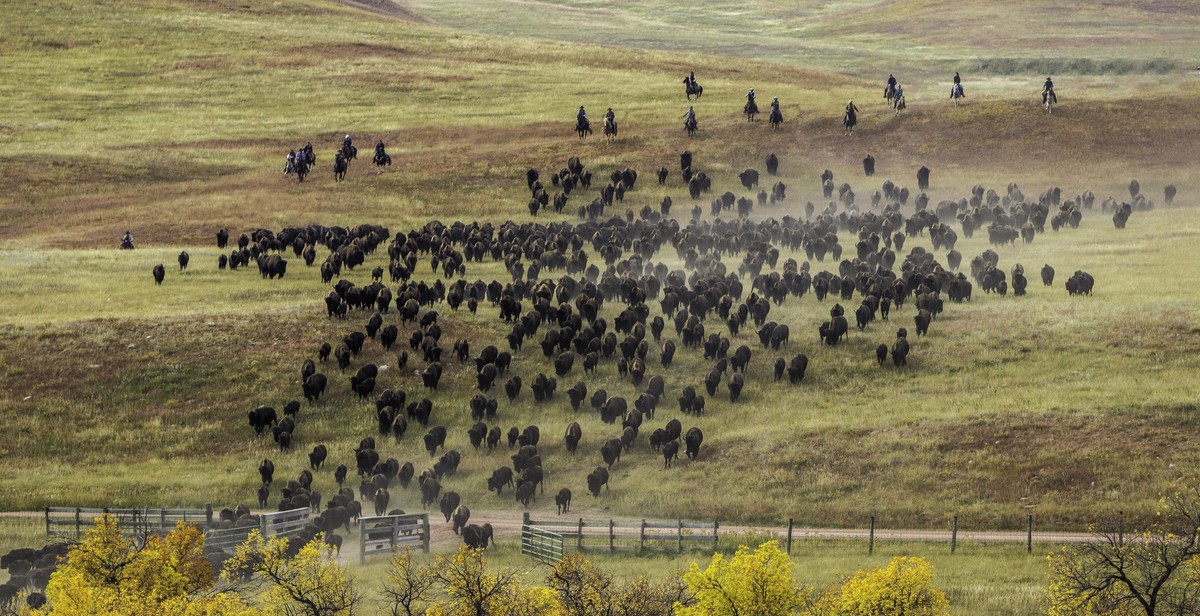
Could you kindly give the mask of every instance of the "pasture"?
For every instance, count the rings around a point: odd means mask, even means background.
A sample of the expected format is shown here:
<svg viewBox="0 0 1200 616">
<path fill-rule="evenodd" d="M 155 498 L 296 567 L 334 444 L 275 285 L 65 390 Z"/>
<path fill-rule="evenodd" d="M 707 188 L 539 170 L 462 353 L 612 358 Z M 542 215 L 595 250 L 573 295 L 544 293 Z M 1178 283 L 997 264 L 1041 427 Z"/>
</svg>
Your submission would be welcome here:
<svg viewBox="0 0 1200 616">
<path fill-rule="evenodd" d="M 788 297 L 768 318 L 791 326 L 791 340 L 781 352 L 762 348 L 750 324 L 734 337 L 713 317 L 705 327 L 754 350 L 741 399 L 732 404 L 723 384 L 700 417 L 680 415 L 673 400 L 687 384 L 698 387 L 712 362 L 683 347 L 666 369 L 652 343 L 646 375 L 662 375 L 668 388 L 651 428 L 675 417 L 705 433 L 701 456 L 668 469 L 642 436 L 612 469 L 611 489 L 593 499 L 583 479 L 600 461 L 600 444 L 620 434 L 587 406 L 573 413 L 564 392 L 577 381 L 633 400 L 639 391 L 607 360 L 590 376 L 577 363 L 551 402 L 533 403 L 527 387 L 535 374 L 555 370 L 532 338 L 512 359 L 527 388 L 511 404 L 497 386 L 499 427 L 539 425 L 548 489 L 531 506 L 545 515 L 559 486 L 573 489 L 573 513 L 779 524 L 790 517 L 818 525 L 860 527 L 872 513 L 897 526 L 945 528 L 953 514 L 979 528 L 1016 529 L 1033 513 L 1040 528 L 1079 529 L 1121 511 L 1134 520 L 1151 515 L 1162 482 L 1196 471 L 1200 285 L 1190 250 L 1200 239 L 1195 150 L 1200 124 L 1191 109 L 1200 87 L 1193 69 L 1200 44 L 1197 9 L 1181 2 L 1018 3 L 1012 10 L 1047 28 L 1008 27 L 986 1 L 851 0 L 835 3 L 558 3 L 523 12 L 515 2 L 313 2 L 297 7 L 256 0 L 195 5 L 146 0 L 70 5 L 36 1 L 1 5 L 9 105 L 0 125 L 0 387 L 0 511 L 28 511 L 51 505 L 229 505 L 255 501 L 258 462 L 271 457 L 284 481 L 297 475 L 318 442 L 332 452 L 314 485 L 326 495 L 336 491 L 331 474 L 376 427 L 373 400 L 357 400 L 346 381 L 362 363 L 381 365 L 379 384 L 430 399 L 463 463 L 444 483 L 474 508 L 519 516 L 520 504 L 485 491 L 485 479 L 514 452 L 471 450 L 468 400 L 476 393 L 474 362 L 449 359 L 437 393 L 422 390 L 418 355 L 399 370 L 395 354 L 370 341 L 344 375 L 331 360 L 318 368 L 331 379 L 327 395 L 302 407 L 294 448 L 284 453 L 245 424 L 248 410 L 300 398 L 300 363 L 368 321 L 368 310 L 329 320 L 318 270 L 293 257 L 285 279 L 264 280 L 253 267 L 218 271 L 214 234 L 311 225 L 383 224 L 395 237 L 430 221 L 572 223 L 612 170 L 635 168 L 638 184 L 605 215 L 653 209 L 668 195 L 681 226 L 723 192 L 753 196 L 736 179 L 748 167 L 788 186 L 784 202 L 753 208 L 751 221 L 803 217 L 808 201 L 822 212 L 821 171 L 851 185 L 864 212 L 885 179 L 916 192 L 916 169 L 931 167 L 930 206 L 1016 183 L 1029 200 L 1056 186 L 1068 200 L 1090 189 L 1098 198 L 1077 229 L 1047 230 L 1030 243 L 990 247 L 985 229 L 957 242 L 964 264 L 991 247 L 1005 273 L 1022 263 L 1030 282 L 1027 297 L 976 292 L 969 303 L 950 304 L 913 346 L 907 367 L 876 366 L 874 349 L 914 323 L 912 302 L 830 348 L 816 336 L 836 300 Z M 564 214 L 529 214 L 525 170 L 537 167 L 545 180 L 576 155 L 598 180 L 572 196 Z M 951 582 L 951 592 L 982 613 L 1010 613 L 994 597 L 1020 587 L 1028 607 L 1041 580 L 1040 558 L 1033 567 L 982 567 L 1025 577 Z M 443 347 L 465 338 L 475 353 L 511 331 L 483 301 L 477 314 L 438 305 Z M 777 132 L 738 113 L 749 87 L 783 102 L 784 124 Z M 683 134 L 681 77 L 693 69 L 704 86 L 696 138 Z M 381 456 L 431 466 L 415 424 L 403 439 L 379 436 Z M 1155 206 L 1116 229 L 1101 200 L 1127 201 L 1134 178 Z M 284 155 L 307 141 L 317 148 L 318 166 L 304 183 L 282 177 Z M 713 180 L 712 191 L 693 201 L 680 177 L 679 154 L 686 149 Z M 333 183 L 328 163 L 346 132 L 361 150 L 345 182 Z M 878 96 L 889 71 L 903 79 L 910 109 L 895 118 Z M 814 553 L 801 562 L 829 582 L 862 563 Z M 802 383 L 773 380 L 772 361 L 800 353 L 810 358 Z M 512 280 L 502 261 L 466 264 L 466 281 Z M 1094 295 L 1069 298 L 1062 284 L 1075 269 L 1095 276 Z M 362 287 L 389 258 L 383 247 L 344 278 Z M 1052 70 L 1061 100 L 1052 117 L 1041 112 L 1036 92 Z M 836 273 L 839 261 L 782 249 L 778 270 L 788 258 Z M 597 133 L 582 142 L 570 130 L 579 104 L 586 105 Z M 852 97 L 861 110 L 854 137 L 841 136 L 840 110 Z M 600 117 L 612 106 L 622 135 L 610 145 L 599 136 Z M 959 109 L 946 100 L 950 75 L 962 70 L 967 97 Z M 561 434 L 572 420 L 584 430 L 578 453 L 566 453 Z M 896 265 L 916 246 L 945 258 L 926 234 L 909 237 Z M 417 489 L 393 490 L 393 507 L 419 509 Z M 668 243 L 650 260 L 680 269 L 684 261 Z M 393 166 L 372 167 L 368 151 L 385 140 Z M 1054 286 L 1044 288 L 1036 273 L 1047 262 L 1058 271 Z M 766 175 L 763 160 L 772 152 L 781 160 L 779 177 Z M 137 250 L 115 250 L 124 230 L 134 233 Z M 423 254 L 414 279 L 437 280 Z M 851 259 L 857 238 L 842 228 L 838 236 Z M 624 305 L 610 300 L 600 313 L 611 323 Z M 1162 203 L 1167 183 L 1180 189 L 1173 206 Z M 156 287 L 149 270 L 162 262 L 168 273 Z M 875 156 L 876 175 L 864 177 L 861 159 Z M 182 249 L 192 257 L 183 273 L 174 263 Z M 660 166 L 671 172 L 663 187 L 652 176 Z M 735 271 L 741 254 L 722 258 Z"/>
</svg>

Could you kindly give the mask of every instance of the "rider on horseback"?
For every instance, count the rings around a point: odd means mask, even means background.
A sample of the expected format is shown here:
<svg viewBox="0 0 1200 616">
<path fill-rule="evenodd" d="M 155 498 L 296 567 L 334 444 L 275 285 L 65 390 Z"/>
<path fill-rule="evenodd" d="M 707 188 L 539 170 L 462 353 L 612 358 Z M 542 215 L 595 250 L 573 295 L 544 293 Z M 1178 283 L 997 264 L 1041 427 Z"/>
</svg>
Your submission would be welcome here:
<svg viewBox="0 0 1200 616">
<path fill-rule="evenodd" d="M 1042 96 L 1044 105 L 1049 97 L 1050 102 L 1057 102 L 1054 90 L 1054 85 L 1051 78 L 1047 77 L 1043 87 Z"/>
<path fill-rule="evenodd" d="M 961 84 L 961 79 L 959 74 L 956 70 L 953 80 L 953 84 L 951 92 L 949 97 L 954 98 L 956 95 L 961 96 L 965 96 Z"/>
<path fill-rule="evenodd" d="M 604 117 L 605 125 L 606 128 L 611 130 L 611 127 L 615 127 L 615 114 L 610 106 L 607 111 Z"/>
<path fill-rule="evenodd" d="M 903 89 L 899 83 L 896 83 L 894 87 L 893 98 L 893 107 L 898 110 L 905 108 Z"/>
<path fill-rule="evenodd" d="M 772 113 L 780 113 L 780 105 L 778 97 L 774 97 L 771 103 Z"/>
<path fill-rule="evenodd" d="M 385 143 L 381 140 L 375 145 L 375 152 L 376 156 L 378 156 L 386 153 L 385 150 Z"/>
<path fill-rule="evenodd" d="M 851 120 L 856 119 L 857 114 L 859 110 L 857 108 L 853 103 L 852 98 L 848 103 L 845 109 L 845 113 Z"/>
<path fill-rule="evenodd" d="M 348 133 L 344 138 L 343 143 L 343 151 L 348 152 L 352 149 L 352 141 L 351 137 Z"/>
<path fill-rule="evenodd" d="M 688 79 L 690 85 L 693 89 L 697 87 L 697 80 L 694 71 L 691 71 Z"/>
<path fill-rule="evenodd" d="M 685 129 L 689 127 L 689 125 L 696 122 L 695 115 L 694 107 L 690 106 L 688 110 L 683 116 L 685 118 L 684 127 Z"/>
<path fill-rule="evenodd" d="M 749 103 L 755 103 L 756 99 L 756 95 L 754 89 L 752 88 L 747 92 L 746 97 Z"/>
<path fill-rule="evenodd" d="M 128 229 L 124 235 L 121 241 L 120 246 L 121 249 L 134 249 L 133 237 L 130 231 Z"/>
<path fill-rule="evenodd" d="M 295 150 L 291 150 L 287 156 L 285 164 L 284 174 L 287 175 L 295 171 L 296 155 Z"/>
</svg>

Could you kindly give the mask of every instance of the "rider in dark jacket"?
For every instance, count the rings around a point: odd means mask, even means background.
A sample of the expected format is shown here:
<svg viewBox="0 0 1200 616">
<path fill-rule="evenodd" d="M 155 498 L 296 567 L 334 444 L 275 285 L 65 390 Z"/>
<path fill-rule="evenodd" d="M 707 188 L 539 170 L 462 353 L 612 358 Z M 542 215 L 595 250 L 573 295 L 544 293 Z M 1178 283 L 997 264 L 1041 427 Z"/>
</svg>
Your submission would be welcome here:
<svg viewBox="0 0 1200 616">
<path fill-rule="evenodd" d="M 347 151 L 351 150 L 352 146 L 352 140 L 349 134 L 344 136 L 343 145 L 343 151 Z"/>
<path fill-rule="evenodd" d="M 1052 100 L 1056 101 L 1056 96 L 1054 92 L 1054 85 L 1051 78 L 1047 77 L 1043 87 L 1042 95 L 1043 97 L 1043 103 L 1045 103 L 1048 97 Z"/>
</svg>

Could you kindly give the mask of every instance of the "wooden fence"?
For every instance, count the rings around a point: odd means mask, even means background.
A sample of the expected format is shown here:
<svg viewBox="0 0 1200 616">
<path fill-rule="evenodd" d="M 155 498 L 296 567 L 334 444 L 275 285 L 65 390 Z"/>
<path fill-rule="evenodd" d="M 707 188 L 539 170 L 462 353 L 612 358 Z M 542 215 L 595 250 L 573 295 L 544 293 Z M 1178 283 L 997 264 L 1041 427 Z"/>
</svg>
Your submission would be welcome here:
<svg viewBox="0 0 1200 616">
<path fill-rule="evenodd" d="M 620 521 L 612 519 L 595 519 L 581 518 L 566 520 L 534 520 L 525 512 L 522 528 L 523 551 L 527 528 L 559 535 L 564 547 L 571 547 L 578 552 L 597 551 L 635 551 L 639 553 L 650 551 L 672 551 L 680 553 L 690 546 L 716 549 L 719 533 L 719 522 L 703 523 L 690 523 L 682 520 L 668 521 Z M 538 536 L 535 531 L 530 537 Z"/>
<path fill-rule="evenodd" d="M 393 553 L 402 546 L 420 546 L 423 552 L 429 553 L 430 536 L 429 517 L 428 513 L 365 517 L 358 519 L 360 546 L 360 562 L 365 562 L 368 556 Z"/>
<path fill-rule="evenodd" d="M 215 547 L 232 554 L 237 547 L 246 541 L 252 531 L 259 530 L 265 539 L 282 536 L 286 537 L 295 535 L 309 523 L 310 509 L 306 507 L 287 511 L 258 514 L 259 524 L 252 526 L 245 526 L 219 529 L 213 528 L 208 529 L 205 534 L 205 545 Z"/>
<path fill-rule="evenodd" d="M 93 524 L 95 518 L 107 514 L 113 515 L 123 533 L 133 536 L 141 536 L 154 531 L 173 531 L 178 521 L 194 524 L 203 529 L 210 527 L 213 520 L 213 510 L 211 505 L 206 505 L 203 509 L 133 508 L 122 509 L 98 508 L 46 507 L 44 511 L 46 534 L 50 536 L 79 540 Z"/>
</svg>

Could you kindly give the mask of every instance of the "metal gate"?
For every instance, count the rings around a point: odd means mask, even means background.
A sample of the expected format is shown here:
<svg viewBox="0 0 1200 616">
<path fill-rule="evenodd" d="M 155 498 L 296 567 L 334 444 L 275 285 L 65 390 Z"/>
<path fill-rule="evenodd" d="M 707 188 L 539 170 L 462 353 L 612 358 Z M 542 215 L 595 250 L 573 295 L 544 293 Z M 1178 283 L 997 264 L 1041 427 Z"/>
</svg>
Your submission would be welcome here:
<svg viewBox="0 0 1200 616">
<path fill-rule="evenodd" d="M 529 525 L 522 525 L 521 542 L 521 554 L 530 556 L 544 563 L 552 565 L 563 559 L 564 546 L 563 535 Z"/>
</svg>

